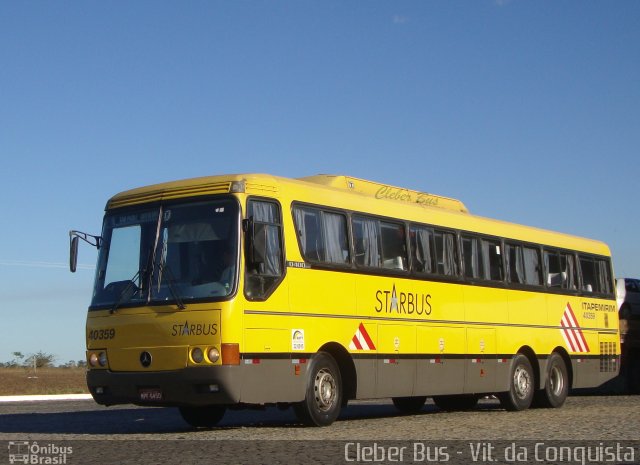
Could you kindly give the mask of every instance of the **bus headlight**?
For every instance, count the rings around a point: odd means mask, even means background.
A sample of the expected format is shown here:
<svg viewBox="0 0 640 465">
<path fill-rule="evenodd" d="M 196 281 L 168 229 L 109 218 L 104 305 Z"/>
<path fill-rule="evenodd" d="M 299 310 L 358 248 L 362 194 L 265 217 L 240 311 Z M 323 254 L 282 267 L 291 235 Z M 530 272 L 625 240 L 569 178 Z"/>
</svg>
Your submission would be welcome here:
<svg viewBox="0 0 640 465">
<path fill-rule="evenodd" d="M 98 359 L 98 355 L 95 353 L 91 353 L 89 357 L 89 364 L 93 367 L 97 367 L 99 363 Z"/>
<path fill-rule="evenodd" d="M 192 349 L 191 353 L 191 357 L 194 362 L 198 364 L 203 362 L 204 360 L 204 354 L 201 348 L 197 347 Z"/>
<path fill-rule="evenodd" d="M 210 362 L 213 363 L 217 362 L 220 356 L 219 350 L 217 348 L 213 347 L 209 348 L 207 352 L 207 356 Z"/>
<path fill-rule="evenodd" d="M 98 358 L 98 362 L 101 367 L 106 367 L 107 365 L 108 360 L 107 359 L 107 355 L 105 351 L 103 351 L 99 353 Z"/>
</svg>

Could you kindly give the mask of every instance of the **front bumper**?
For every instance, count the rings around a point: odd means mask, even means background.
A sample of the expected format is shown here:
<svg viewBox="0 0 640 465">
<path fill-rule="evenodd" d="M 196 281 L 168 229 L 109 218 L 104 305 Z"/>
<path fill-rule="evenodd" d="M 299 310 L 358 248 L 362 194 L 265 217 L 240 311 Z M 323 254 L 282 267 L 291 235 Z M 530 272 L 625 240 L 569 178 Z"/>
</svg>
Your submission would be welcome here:
<svg viewBox="0 0 640 465">
<path fill-rule="evenodd" d="M 174 371 L 146 372 L 114 372 L 107 370 L 88 370 L 87 375 L 87 384 L 92 395 L 96 402 L 103 405 L 127 404 L 165 406 L 191 406 L 221 404 L 233 404 L 239 402 L 241 389 L 239 372 L 240 366 L 215 366 L 213 367 L 190 367 Z"/>
</svg>

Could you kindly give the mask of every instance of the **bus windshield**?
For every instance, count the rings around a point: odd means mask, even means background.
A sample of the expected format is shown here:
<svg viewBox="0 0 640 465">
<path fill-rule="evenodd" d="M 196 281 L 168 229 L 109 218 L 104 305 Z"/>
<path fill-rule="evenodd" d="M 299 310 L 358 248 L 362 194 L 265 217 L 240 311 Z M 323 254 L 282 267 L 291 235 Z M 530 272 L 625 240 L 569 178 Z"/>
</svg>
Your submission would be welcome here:
<svg viewBox="0 0 640 465">
<path fill-rule="evenodd" d="M 101 245 L 91 309 L 118 308 L 124 306 L 169 303 L 182 307 L 184 302 L 197 300 L 218 299 L 230 296 L 234 291 L 237 279 L 239 212 L 237 203 L 229 198 L 212 201 L 168 204 L 153 208 L 141 208 L 107 213 L 104 221 Z"/>
</svg>

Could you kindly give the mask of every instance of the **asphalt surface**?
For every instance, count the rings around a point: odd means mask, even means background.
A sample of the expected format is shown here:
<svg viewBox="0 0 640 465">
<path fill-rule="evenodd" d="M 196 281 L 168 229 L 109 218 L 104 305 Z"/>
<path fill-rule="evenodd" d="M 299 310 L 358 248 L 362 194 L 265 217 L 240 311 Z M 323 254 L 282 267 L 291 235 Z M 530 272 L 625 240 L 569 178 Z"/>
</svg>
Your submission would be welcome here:
<svg viewBox="0 0 640 465">
<path fill-rule="evenodd" d="M 4 441 L 6 454 L 0 448 L 0 463 L 24 463 L 22 454 L 26 448 L 42 463 L 389 463 L 583 463 L 640 463 L 640 396 L 582 396 L 569 398 L 561 409 L 532 409 L 521 412 L 505 412 L 494 399 L 484 399 L 476 410 L 468 412 L 441 412 L 429 401 L 418 415 L 399 415 L 390 401 L 356 402 L 344 409 L 338 421 L 326 428 L 311 428 L 300 425 L 291 410 L 276 409 L 228 411 L 218 428 L 193 429 L 183 421 L 176 409 L 120 406 L 106 408 L 89 401 L 30 402 L 0 404 L 0 443 Z M 555 446 L 584 447 L 594 460 L 581 460 L 579 456 L 571 456 L 575 461 L 559 460 Z M 614 447 L 628 454 L 609 457 L 607 447 Z M 541 442 L 552 448 L 550 452 L 535 445 Z M 517 448 L 521 448 L 521 460 L 517 460 Z"/>
</svg>

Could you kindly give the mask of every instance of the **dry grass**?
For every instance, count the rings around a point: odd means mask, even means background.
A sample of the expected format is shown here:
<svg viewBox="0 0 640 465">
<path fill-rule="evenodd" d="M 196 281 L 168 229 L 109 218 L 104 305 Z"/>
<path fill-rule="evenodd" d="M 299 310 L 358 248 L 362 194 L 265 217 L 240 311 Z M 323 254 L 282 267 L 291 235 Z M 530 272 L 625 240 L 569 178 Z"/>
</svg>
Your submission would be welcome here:
<svg viewBox="0 0 640 465">
<path fill-rule="evenodd" d="M 33 368 L 0 368 L 0 395 L 35 395 L 58 394 L 71 394 L 88 393 L 85 380 L 86 370 L 83 368 L 43 368 L 39 369 L 34 373 Z"/>
</svg>

